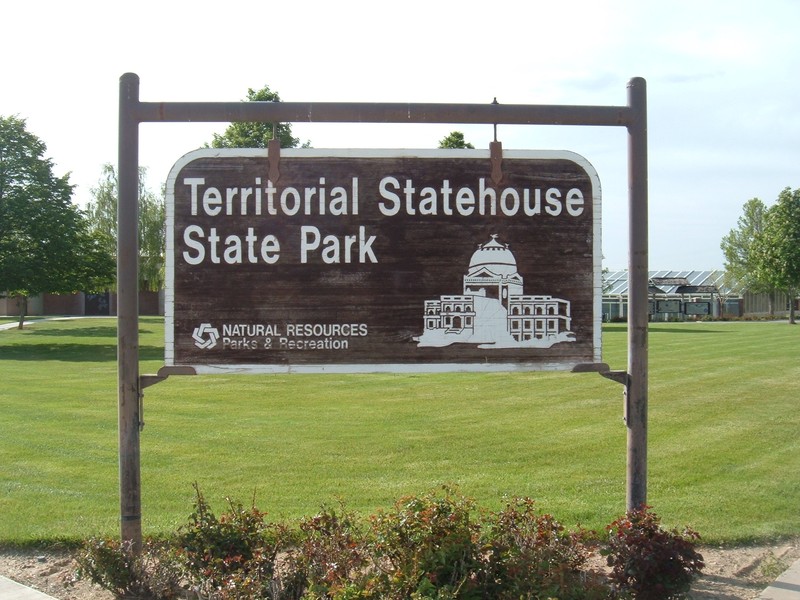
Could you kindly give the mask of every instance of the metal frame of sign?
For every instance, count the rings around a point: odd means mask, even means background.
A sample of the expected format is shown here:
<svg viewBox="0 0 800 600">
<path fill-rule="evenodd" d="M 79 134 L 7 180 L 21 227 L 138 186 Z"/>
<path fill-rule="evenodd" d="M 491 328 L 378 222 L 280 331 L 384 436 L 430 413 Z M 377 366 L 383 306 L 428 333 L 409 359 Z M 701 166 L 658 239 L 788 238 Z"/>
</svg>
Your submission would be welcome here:
<svg viewBox="0 0 800 600">
<path fill-rule="evenodd" d="M 191 367 L 198 373 L 333 373 L 552 370 L 573 370 L 577 365 L 601 363 L 602 282 L 599 179 L 592 165 L 580 155 L 563 151 L 504 151 L 502 186 L 491 182 L 488 150 L 366 150 L 282 149 L 279 180 L 275 185 L 267 176 L 268 151 L 257 149 L 202 149 L 187 154 L 174 165 L 167 182 L 166 338 L 165 365 Z M 227 189 L 235 190 L 235 202 L 221 198 Z M 489 265 L 473 265 L 477 256 L 488 257 Z M 490 264 L 499 255 L 501 264 Z"/>
<path fill-rule="evenodd" d="M 465 104 L 397 103 L 205 102 L 142 102 L 139 98 L 139 77 L 131 72 L 120 77 L 118 159 L 119 186 L 117 255 L 118 403 L 121 537 L 139 551 L 142 543 L 141 510 L 140 434 L 143 423 L 143 389 L 174 374 L 193 374 L 195 369 L 180 366 L 164 367 L 155 375 L 139 375 L 138 312 L 138 199 L 139 125 L 148 122 L 259 122 L 418 123 L 540 125 L 625 127 L 628 133 L 629 245 L 629 269 L 628 356 L 627 371 L 612 371 L 600 363 L 587 365 L 583 370 L 595 371 L 624 385 L 624 417 L 627 428 L 627 470 L 626 503 L 629 509 L 646 504 L 647 455 L 648 360 L 647 349 L 648 323 L 648 255 L 647 108 L 645 79 L 636 77 L 628 82 L 628 104 L 621 106 Z M 502 158 L 493 151 L 493 158 L 496 162 Z"/>
</svg>

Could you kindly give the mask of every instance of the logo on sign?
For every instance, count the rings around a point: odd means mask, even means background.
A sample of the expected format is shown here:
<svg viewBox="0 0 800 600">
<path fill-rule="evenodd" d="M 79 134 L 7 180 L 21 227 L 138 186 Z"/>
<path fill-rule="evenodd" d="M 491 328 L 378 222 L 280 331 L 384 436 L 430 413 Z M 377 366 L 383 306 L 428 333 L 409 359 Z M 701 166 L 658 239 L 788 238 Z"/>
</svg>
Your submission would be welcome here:
<svg viewBox="0 0 800 600">
<path fill-rule="evenodd" d="M 443 347 L 458 343 L 474 344 L 483 349 L 524 348 L 548 348 L 557 343 L 575 341 L 575 335 L 571 330 L 571 307 L 569 301 L 548 295 L 524 293 L 522 276 L 518 273 L 516 259 L 508 244 L 499 243 L 497 235 L 493 235 L 488 243 L 480 244 L 472 256 L 468 269 L 463 278 L 463 293 L 445 295 L 425 301 L 424 314 L 425 332 L 415 339 L 420 347 Z"/>
<path fill-rule="evenodd" d="M 197 347 L 201 349 L 210 349 L 216 346 L 220 337 L 218 330 L 209 323 L 202 323 L 199 327 L 195 328 L 192 336 Z"/>
</svg>

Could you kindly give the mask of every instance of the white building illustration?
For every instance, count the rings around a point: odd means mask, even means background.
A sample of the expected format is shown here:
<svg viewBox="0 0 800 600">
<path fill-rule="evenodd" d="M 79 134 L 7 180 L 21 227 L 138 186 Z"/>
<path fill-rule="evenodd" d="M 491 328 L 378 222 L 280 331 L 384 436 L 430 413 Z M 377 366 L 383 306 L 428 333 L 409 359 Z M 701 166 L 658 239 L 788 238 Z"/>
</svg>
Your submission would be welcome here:
<svg viewBox="0 0 800 600">
<path fill-rule="evenodd" d="M 523 293 L 523 278 L 517 271 L 516 259 L 506 244 L 499 243 L 495 234 L 489 242 L 480 245 L 472 255 L 467 273 L 463 276 L 463 294 L 443 295 L 436 299 L 426 300 L 424 304 L 424 333 L 415 339 L 420 347 L 444 347 L 455 343 L 472 344 L 482 348 L 548 348 L 557 343 L 575 341 L 575 335 L 571 332 L 570 301 L 545 295 L 527 295 Z"/>
</svg>

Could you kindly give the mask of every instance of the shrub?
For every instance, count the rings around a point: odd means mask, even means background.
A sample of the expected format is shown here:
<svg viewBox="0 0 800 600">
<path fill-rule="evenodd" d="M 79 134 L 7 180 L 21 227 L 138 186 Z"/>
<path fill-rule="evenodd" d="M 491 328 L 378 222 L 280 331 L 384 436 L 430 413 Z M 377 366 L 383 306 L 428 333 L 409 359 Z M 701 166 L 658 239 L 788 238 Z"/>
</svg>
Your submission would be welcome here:
<svg viewBox="0 0 800 600">
<path fill-rule="evenodd" d="M 452 489 L 445 486 L 438 492 L 432 492 L 420 497 L 415 496 L 399 499 L 391 511 L 377 513 L 371 519 L 373 563 L 379 571 L 374 590 L 380 598 L 403 600 L 410 598 L 429 598 L 433 599 L 481 597 L 472 576 L 479 565 L 478 526 L 472 522 L 470 514 L 474 506 L 471 500 L 456 495 Z"/>
<path fill-rule="evenodd" d="M 630 595 L 638 600 L 663 600 L 682 597 L 689 591 L 691 583 L 704 567 L 703 558 L 693 547 L 700 535 L 686 527 L 681 533 L 676 530 L 667 531 L 661 528 L 660 519 L 646 506 L 630 511 L 607 527 L 608 535 L 607 563 L 613 569 L 610 577 L 615 593 L 620 596 Z"/>
<path fill-rule="evenodd" d="M 613 597 L 640 600 L 666 600 L 684 595 L 703 566 L 702 556 L 693 549 L 699 536 L 690 529 L 665 531 L 649 506 L 630 512 L 608 526 L 607 561 L 612 570 L 608 578 L 587 568 L 588 542 L 597 543 L 596 533 L 579 530 L 570 534 L 553 516 L 538 513 L 531 498 L 513 499 L 499 512 L 482 512 L 474 519 L 474 503 L 446 486 L 424 495 L 401 498 L 393 507 L 364 520 L 342 507 L 323 507 L 317 515 L 301 520 L 297 529 L 265 522 L 265 513 L 228 500 L 228 510 L 217 518 L 196 486 L 196 501 L 188 522 L 167 542 L 148 541 L 138 554 L 129 545 L 109 540 L 89 540 L 78 555 L 78 575 L 122 597 L 170 598 L 306 600 L 464 600 L 483 598 L 502 600 L 558 598 L 562 600 L 597 600 Z"/>
<path fill-rule="evenodd" d="M 301 536 L 298 563 L 298 573 L 305 578 L 308 589 L 306 597 L 314 598 L 323 597 L 350 599 L 369 597 L 362 594 L 369 588 L 370 572 L 364 531 L 357 516 L 341 506 L 338 511 L 330 507 L 323 507 L 317 515 L 302 520 L 300 524 Z"/>
<path fill-rule="evenodd" d="M 537 514 L 533 500 L 524 498 L 511 500 L 502 511 L 488 515 L 483 532 L 483 555 L 485 563 L 482 573 L 484 596 L 498 599 L 539 598 L 575 598 L 606 597 L 609 591 L 600 578 L 582 570 L 586 563 L 588 552 L 583 542 L 584 532 L 568 533 L 562 525 L 551 516 Z"/>
<path fill-rule="evenodd" d="M 290 537 L 286 529 L 278 525 L 265 523 L 265 514 L 253 506 L 248 509 L 228 499 L 229 511 L 216 518 L 196 484 L 195 511 L 189 516 L 189 523 L 180 529 L 176 541 L 186 576 L 197 592 L 206 597 L 229 598 L 252 597 L 276 598 L 280 589 L 274 580 L 278 553 L 287 547 Z"/>
<path fill-rule="evenodd" d="M 132 550 L 130 544 L 109 539 L 102 539 L 92 538 L 83 545 L 76 557 L 78 568 L 77 574 L 79 578 L 88 580 L 97 585 L 118 595 L 140 591 L 136 575 L 136 555 Z"/>
<path fill-rule="evenodd" d="M 93 538 L 84 543 L 76 556 L 77 567 L 76 578 L 84 579 L 109 591 L 119 597 L 140 597 L 168 599 L 177 597 L 181 589 L 179 582 L 180 576 L 174 560 L 174 554 L 168 543 L 151 540 L 146 543 L 140 552 L 134 552 L 130 543 L 116 540 Z"/>
</svg>

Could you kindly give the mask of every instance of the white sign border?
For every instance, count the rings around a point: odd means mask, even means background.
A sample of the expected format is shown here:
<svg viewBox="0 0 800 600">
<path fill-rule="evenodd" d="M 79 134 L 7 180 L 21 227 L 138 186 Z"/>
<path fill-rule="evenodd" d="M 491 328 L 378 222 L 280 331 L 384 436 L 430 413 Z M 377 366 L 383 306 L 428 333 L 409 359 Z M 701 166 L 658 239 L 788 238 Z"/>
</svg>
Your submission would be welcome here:
<svg viewBox="0 0 800 600">
<path fill-rule="evenodd" d="M 174 288 L 175 268 L 174 228 L 175 222 L 175 186 L 178 174 L 187 164 L 202 158 L 240 158 L 251 157 L 268 158 L 267 149 L 226 149 L 204 148 L 189 152 L 179 159 L 171 169 L 166 182 L 166 207 L 165 322 L 165 363 L 166 367 L 185 366 L 193 368 L 197 374 L 259 374 L 326 373 L 344 374 L 387 373 L 499 372 L 522 371 L 568 371 L 583 363 L 563 362 L 509 363 L 459 363 L 299 364 L 254 364 L 176 365 L 174 327 L 175 292 Z M 574 152 L 562 150 L 504 150 L 502 159 L 551 160 L 566 160 L 581 166 L 588 175 L 592 185 L 593 229 L 593 363 L 602 364 L 602 283 L 601 188 L 599 178 L 592 164 L 582 156 Z M 323 158 L 451 158 L 490 159 L 489 150 L 451 149 L 376 149 L 304 148 L 300 149 L 281 149 L 281 157 Z"/>
</svg>

